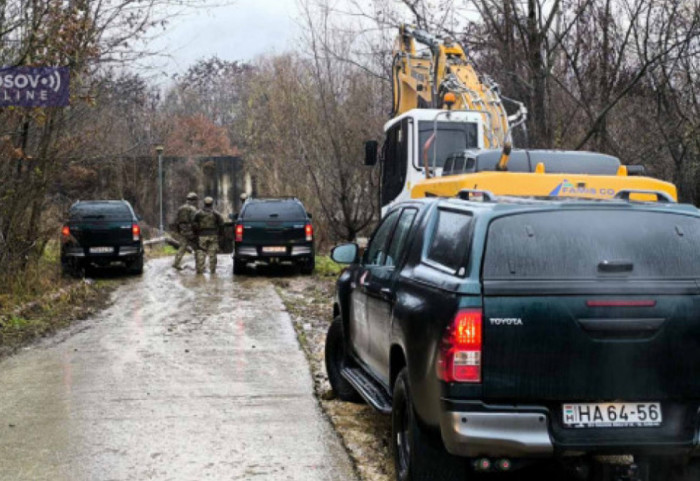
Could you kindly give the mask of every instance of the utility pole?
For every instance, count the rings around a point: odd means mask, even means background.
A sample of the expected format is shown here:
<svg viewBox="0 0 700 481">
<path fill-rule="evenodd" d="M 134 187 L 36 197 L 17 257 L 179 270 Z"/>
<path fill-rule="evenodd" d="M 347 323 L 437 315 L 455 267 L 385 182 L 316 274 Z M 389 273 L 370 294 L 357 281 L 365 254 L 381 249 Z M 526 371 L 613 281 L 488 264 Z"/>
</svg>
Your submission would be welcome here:
<svg viewBox="0 0 700 481">
<path fill-rule="evenodd" d="M 155 146 L 155 148 L 158 155 L 158 174 L 159 180 L 158 184 L 159 190 L 159 235 L 162 236 L 164 235 L 163 210 L 163 175 L 162 156 L 164 149 L 163 144 L 159 144 Z"/>
</svg>

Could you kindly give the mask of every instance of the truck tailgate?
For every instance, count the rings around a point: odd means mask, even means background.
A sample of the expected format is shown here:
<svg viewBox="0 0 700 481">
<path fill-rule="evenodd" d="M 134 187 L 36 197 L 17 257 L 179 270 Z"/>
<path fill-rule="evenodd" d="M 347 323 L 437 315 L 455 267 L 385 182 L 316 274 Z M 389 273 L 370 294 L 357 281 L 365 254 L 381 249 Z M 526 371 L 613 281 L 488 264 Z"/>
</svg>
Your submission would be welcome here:
<svg viewBox="0 0 700 481">
<path fill-rule="evenodd" d="M 72 235 L 82 247 L 87 247 L 128 245 L 133 243 L 132 228 L 132 222 L 128 221 L 98 221 L 84 222 L 69 223 L 69 227 Z"/>
<path fill-rule="evenodd" d="M 573 210 L 529 213 L 499 218 L 491 223 L 483 266 L 484 345 L 482 365 L 484 395 L 489 400 L 548 401 L 658 401 L 700 398 L 700 292 L 700 260 L 697 252 L 700 245 L 700 221 L 697 216 L 655 211 L 633 210 Z"/>
<path fill-rule="evenodd" d="M 671 295 L 623 296 L 541 296 L 531 297 L 488 295 L 484 297 L 484 355 L 483 359 L 484 393 L 490 399 L 551 400 L 655 400 L 700 398 L 700 380 L 696 374 L 700 371 L 700 295 Z"/>
<path fill-rule="evenodd" d="M 265 221 L 243 221 L 244 232 L 243 237 L 244 242 L 248 244 L 265 245 L 281 245 L 306 241 L 305 222 Z"/>
</svg>

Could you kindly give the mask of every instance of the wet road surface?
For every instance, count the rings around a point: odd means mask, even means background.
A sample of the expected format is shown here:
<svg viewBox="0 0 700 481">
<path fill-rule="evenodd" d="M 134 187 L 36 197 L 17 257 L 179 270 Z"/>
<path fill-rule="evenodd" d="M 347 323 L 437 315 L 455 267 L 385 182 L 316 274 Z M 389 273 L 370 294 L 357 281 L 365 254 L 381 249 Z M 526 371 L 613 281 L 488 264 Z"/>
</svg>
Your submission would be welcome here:
<svg viewBox="0 0 700 481">
<path fill-rule="evenodd" d="M 75 327 L 71 336 L 59 336 L 0 362 L 0 480 L 62 481 L 103 480 L 234 480 L 241 479 L 282 480 L 356 480 L 350 461 L 315 400 L 307 362 L 299 348 L 290 320 L 271 284 L 263 279 L 232 280 L 230 257 L 220 255 L 218 276 L 196 277 L 191 268 L 178 273 L 169 268 L 170 259 L 151 260 L 142 278 L 129 280 L 115 292 L 115 302 L 109 309 Z"/>
</svg>

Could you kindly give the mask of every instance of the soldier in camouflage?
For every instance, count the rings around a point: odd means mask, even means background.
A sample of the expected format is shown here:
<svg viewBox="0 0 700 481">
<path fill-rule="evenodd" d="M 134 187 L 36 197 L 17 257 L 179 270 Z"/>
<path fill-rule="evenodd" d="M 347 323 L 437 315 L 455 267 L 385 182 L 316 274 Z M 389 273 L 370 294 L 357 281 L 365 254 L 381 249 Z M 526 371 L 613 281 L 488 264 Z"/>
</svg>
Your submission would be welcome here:
<svg viewBox="0 0 700 481">
<path fill-rule="evenodd" d="M 197 237 L 194 228 L 194 219 L 198 209 L 197 205 L 198 201 L 197 193 L 191 192 L 187 195 L 186 202 L 178 209 L 175 224 L 176 231 L 179 235 L 180 246 L 174 260 L 172 268 L 181 270 L 181 262 L 189 246 L 194 250 L 196 256 L 197 246 Z"/>
<path fill-rule="evenodd" d="M 196 253 L 197 274 L 203 274 L 206 266 L 206 258 L 208 255 L 209 261 L 210 272 L 215 274 L 217 262 L 217 256 L 219 244 L 219 239 L 224 223 L 222 215 L 213 209 L 214 200 L 210 197 L 204 198 L 204 208 L 195 214 L 194 223 L 194 227 L 198 237 L 198 249 Z"/>
</svg>

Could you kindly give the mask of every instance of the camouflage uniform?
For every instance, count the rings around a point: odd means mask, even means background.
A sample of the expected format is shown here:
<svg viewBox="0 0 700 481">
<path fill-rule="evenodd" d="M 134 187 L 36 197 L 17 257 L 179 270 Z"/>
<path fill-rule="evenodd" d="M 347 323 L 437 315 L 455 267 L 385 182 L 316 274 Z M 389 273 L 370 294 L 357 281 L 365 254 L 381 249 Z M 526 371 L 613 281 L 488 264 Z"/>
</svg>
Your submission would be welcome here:
<svg viewBox="0 0 700 481">
<path fill-rule="evenodd" d="M 194 219 L 198 210 L 196 204 L 198 198 L 196 194 L 190 193 L 187 197 L 187 203 L 183 204 L 178 210 L 175 224 L 179 238 L 180 245 L 172 266 L 177 269 L 181 269 L 181 262 L 189 246 L 194 250 L 196 256 L 197 246 L 197 237 L 194 228 Z"/>
<path fill-rule="evenodd" d="M 209 265 L 211 274 L 216 271 L 219 242 L 219 236 L 223 227 L 224 221 L 222 215 L 213 209 L 213 199 L 208 196 L 205 200 L 205 207 L 196 213 L 194 220 L 195 231 L 198 235 L 198 245 L 199 249 L 196 252 L 196 259 L 197 273 L 201 274 L 205 271 L 206 257 L 209 256 Z"/>
</svg>

